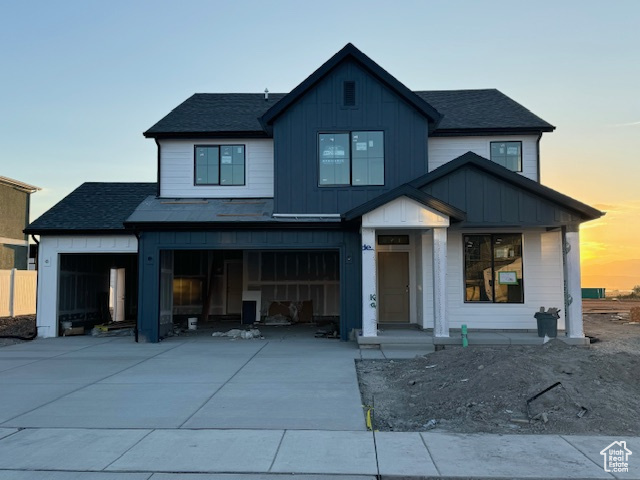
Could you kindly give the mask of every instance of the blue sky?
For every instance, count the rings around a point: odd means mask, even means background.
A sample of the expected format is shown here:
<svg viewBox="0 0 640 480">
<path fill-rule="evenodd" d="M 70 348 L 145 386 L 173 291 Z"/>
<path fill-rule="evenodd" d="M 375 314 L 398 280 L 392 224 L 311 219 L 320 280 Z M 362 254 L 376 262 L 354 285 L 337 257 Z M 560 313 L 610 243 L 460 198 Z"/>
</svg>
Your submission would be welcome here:
<svg viewBox="0 0 640 480">
<path fill-rule="evenodd" d="M 640 74 L 640 1 L 550 1 L 528 2 L 500 1 L 325 1 L 318 3 L 295 1 L 96 1 L 0 1 L 0 133 L 0 174 L 44 188 L 33 197 L 33 216 L 39 215 L 84 181 L 155 181 L 155 142 L 143 138 L 141 133 L 194 92 L 262 92 L 266 86 L 273 92 L 289 91 L 349 41 L 412 89 L 498 88 L 558 128 L 542 140 L 542 183 L 589 203 L 640 213 L 637 180 L 640 176 L 640 97 L 638 89 Z"/>
</svg>

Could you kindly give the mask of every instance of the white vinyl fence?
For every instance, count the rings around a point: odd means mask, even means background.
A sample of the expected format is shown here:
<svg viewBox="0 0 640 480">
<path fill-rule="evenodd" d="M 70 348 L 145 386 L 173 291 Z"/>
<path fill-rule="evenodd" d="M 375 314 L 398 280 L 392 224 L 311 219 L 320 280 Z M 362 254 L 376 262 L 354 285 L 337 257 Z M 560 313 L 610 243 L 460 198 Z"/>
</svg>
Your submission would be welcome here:
<svg viewBox="0 0 640 480">
<path fill-rule="evenodd" d="M 0 317 L 10 317 L 35 314 L 36 310 L 37 271 L 32 271 L 12 269 L 13 270 L 0 270 Z"/>
</svg>

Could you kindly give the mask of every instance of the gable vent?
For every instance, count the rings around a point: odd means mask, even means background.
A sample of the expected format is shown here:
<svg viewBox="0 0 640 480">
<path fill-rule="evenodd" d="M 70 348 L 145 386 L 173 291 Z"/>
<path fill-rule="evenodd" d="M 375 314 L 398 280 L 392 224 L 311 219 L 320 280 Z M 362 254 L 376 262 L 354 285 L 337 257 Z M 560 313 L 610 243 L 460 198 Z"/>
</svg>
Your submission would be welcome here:
<svg viewBox="0 0 640 480">
<path fill-rule="evenodd" d="M 355 106 L 356 102 L 355 81 L 345 81 L 343 85 L 343 102 L 344 106 Z"/>
</svg>

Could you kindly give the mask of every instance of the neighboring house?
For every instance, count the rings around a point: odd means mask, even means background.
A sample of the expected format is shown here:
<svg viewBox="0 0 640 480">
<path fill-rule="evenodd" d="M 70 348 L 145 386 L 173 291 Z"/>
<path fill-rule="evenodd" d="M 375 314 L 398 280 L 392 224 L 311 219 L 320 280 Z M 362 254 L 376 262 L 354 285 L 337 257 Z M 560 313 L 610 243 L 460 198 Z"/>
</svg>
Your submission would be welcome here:
<svg viewBox="0 0 640 480">
<path fill-rule="evenodd" d="M 339 318 L 341 339 L 347 339 L 353 329 L 362 329 L 363 336 L 376 336 L 378 324 L 413 324 L 433 331 L 436 342 L 464 324 L 473 329 L 535 329 L 534 313 L 543 305 L 562 308 L 559 328 L 578 343 L 584 340 L 580 299 L 579 225 L 604 214 L 540 184 L 539 144 L 542 134 L 555 128 L 497 90 L 412 91 L 349 43 L 288 94 L 194 94 L 143 134 L 157 143 L 158 184 L 85 183 L 26 229 L 40 237 L 39 335 L 56 336 L 60 320 L 92 317 L 109 287 L 123 290 L 123 318 L 136 318 L 141 338 L 154 343 L 171 331 L 174 317 L 180 314 L 230 315 L 240 313 L 243 291 L 260 291 L 262 312 L 271 301 L 312 301 L 313 317 Z"/>
<path fill-rule="evenodd" d="M 28 266 L 29 242 L 24 230 L 29 223 L 30 203 L 30 195 L 41 188 L 34 186 L 5 177 L 0 176 L 0 270 L 17 268 L 15 269 L 26 270 Z"/>
</svg>

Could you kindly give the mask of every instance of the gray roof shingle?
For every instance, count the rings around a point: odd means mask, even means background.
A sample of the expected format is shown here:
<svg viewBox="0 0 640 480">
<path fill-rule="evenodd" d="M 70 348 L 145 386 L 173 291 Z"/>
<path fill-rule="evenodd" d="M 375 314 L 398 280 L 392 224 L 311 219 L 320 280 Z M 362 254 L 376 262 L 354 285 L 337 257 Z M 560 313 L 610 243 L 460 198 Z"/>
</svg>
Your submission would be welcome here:
<svg viewBox="0 0 640 480">
<path fill-rule="evenodd" d="M 166 116 L 146 131 L 144 136 L 151 137 L 194 134 L 240 135 L 245 134 L 267 136 L 258 119 L 287 94 L 270 92 L 268 102 L 264 98 L 264 94 L 238 93 L 215 93 L 213 94 L 195 94 L 176 107 Z M 542 131 L 552 131 L 554 127 L 496 89 L 477 90 L 425 91 L 414 92 L 444 116 L 435 134 L 457 131 L 523 130 Z"/>
<path fill-rule="evenodd" d="M 145 132 L 145 136 L 154 138 L 157 134 L 176 133 L 190 133 L 227 132 L 231 133 L 242 132 L 264 132 L 258 118 L 282 98 L 285 94 L 270 93 L 268 102 L 264 98 L 264 94 L 238 93 L 214 93 L 212 94 L 195 94 L 176 107 L 166 116 Z"/>
<path fill-rule="evenodd" d="M 67 231 L 106 232 L 124 231 L 123 223 L 147 196 L 155 194 L 157 189 L 157 183 L 108 183 L 88 182 L 83 184 L 29 225 L 24 232 L 31 234 L 50 233 Z"/>
<path fill-rule="evenodd" d="M 540 118 L 524 107 L 496 89 L 485 89 L 481 90 L 424 91 L 414 92 L 443 114 L 443 118 L 435 133 L 442 133 L 449 130 L 485 129 L 489 130 L 510 129 L 527 129 L 547 131 L 555 129 L 552 125 Z"/>
</svg>

